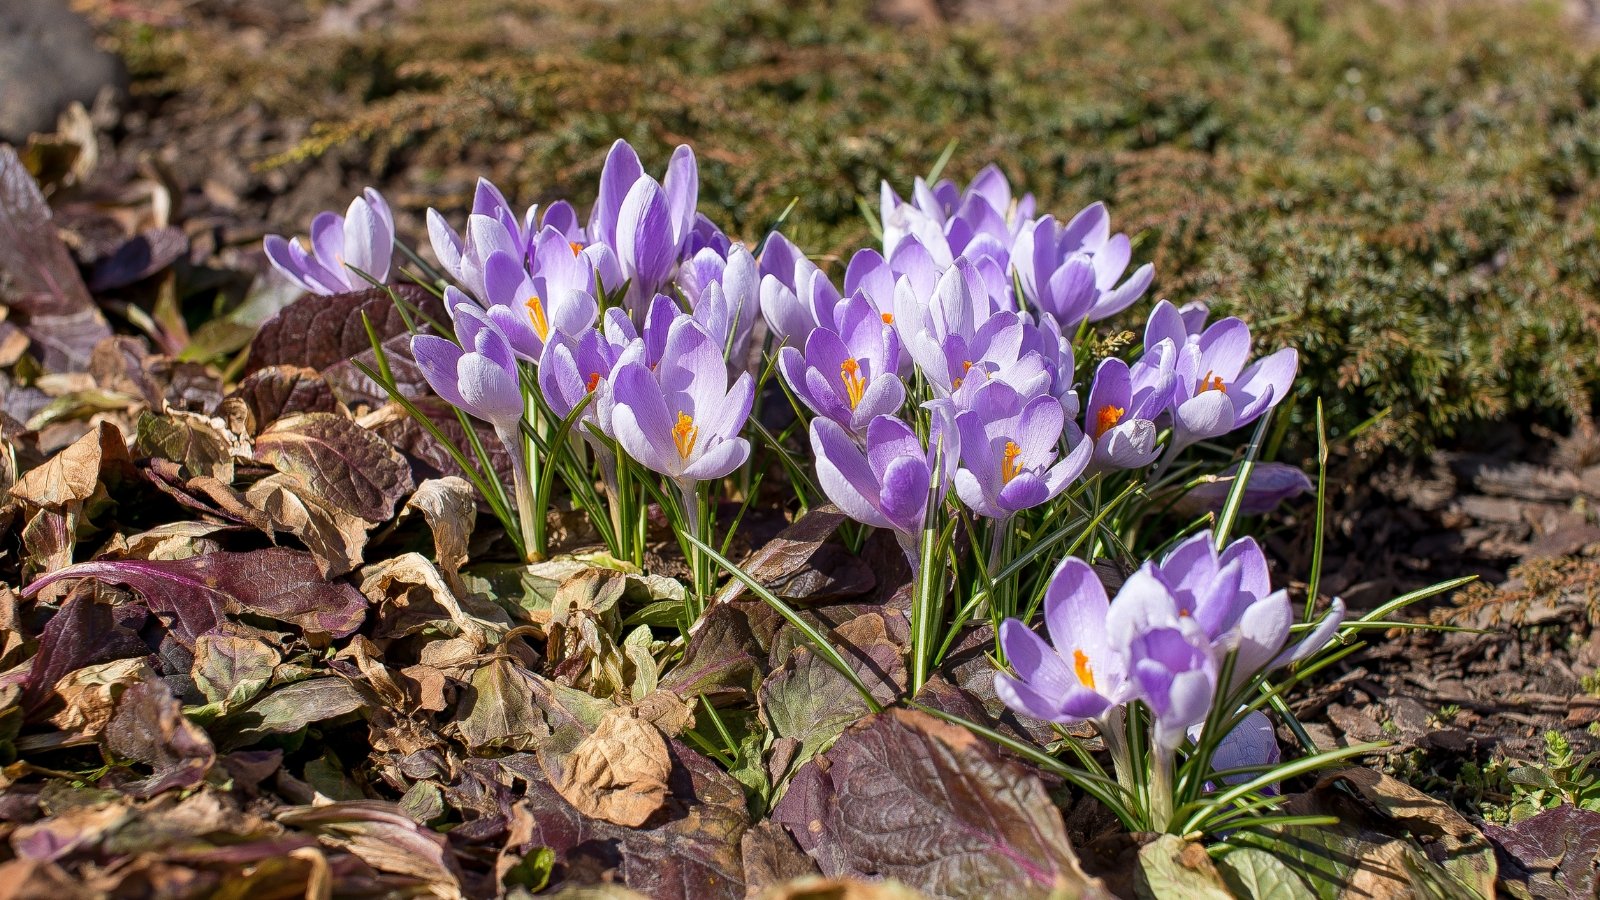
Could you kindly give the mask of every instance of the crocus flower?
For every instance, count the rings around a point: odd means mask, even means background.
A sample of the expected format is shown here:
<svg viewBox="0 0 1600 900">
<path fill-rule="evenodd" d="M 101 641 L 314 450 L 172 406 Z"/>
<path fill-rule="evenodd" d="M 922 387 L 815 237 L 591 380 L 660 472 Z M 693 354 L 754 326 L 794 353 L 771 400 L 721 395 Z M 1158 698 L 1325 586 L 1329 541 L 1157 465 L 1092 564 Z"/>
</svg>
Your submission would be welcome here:
<svg viewBox="0 0 1600 900">
<path fill-rule="evenodd" d="M 672 323 L 662 360 L 653 369 L 641 361 L 623 361 L 612 376 L 610 424 L 617 442 L 638 463 L 673 480 L 687 493 L 698 482 L 724 477 L 748 459 L 751 444 L 739 435 L 753 404 L 754 382 L 746 372 L 730 388 L 721 349 L 693 320 L 682 316 Z"/>
<path fill-rule="evenodd" d="M 1194 725 L 1202 723 L 1208 715 L 1217 690 L 1217 663 L 1204 637 L 1193 624 L 1181 619 L 1170 625 L 1150 628 L 1134 634 L 1128 646 L 1131 676 L 1137 687 L 1137 695 L 1149 708 L 1153 717 L 1153 737 L 1157 746 L 1169 751 L 1178 748 Z"/>
<path fill-rule="evenodd" d="M 1036 507 L 1057 497 L 1087 466 L 1094 446 L 1079 435 L 1071 452 L 1057 462 L 1058 448 L 1068 422 L 1060 402 L 1048 394 L 1027 399 L 1003 382 L 993 381 L 978 389 L 972 408 L 957 415 L 956 422 L 961 438 L 961 467 L 954 475 L 955 488 L 962 502 L 980 516 L 1004 520 L 1021 510 Z"/>
<path fill-rule="evenodd" d="M 1180 345 L 1175 365 L 1177 380 L 1172 406 L 1174 423 L 1173 452 L 1194 442 L 1221 435 L 1251 423 L 1287 395 L 1297 369 L 1297 351 L 1287 347 L 1250 364 L 1251 335 L 1244 321 L 1230 317 L 1209 325 L 1200 335 L 1187 335 L 1185 343 Z M 1154 333 L 1147 326 L 1147 345 L 1152 336 L 1162 341 L 1170 333 L 1159 325 Z"/>
<path fill-rule="evenodd" d="M 678 284 L 689 304 L 693 316 L 719 345 L 723 346 L 731 371 L 745 371 L 749 360 L 751 336 L 760 310 L 758 269 L 755 259 L 741 243 L 730 246 L 724 255 L 709 247 L 701 250 L 683 264 L 678 274 Z"/>
<path fill-rule="evenodd" d="M 1001 625 L 1000 640 L 1015 677 L 997 671 L 994 684 L 997 695 L 1012 710 L 1036 719 L 1065 724 L 1105 720 L 1114 709 L 1132 698 L 1126 650 L 1110 642 L 1107 628 L 1112 605 L 1097 575 L 1088 563 L 1070 556 L 1057 567 L 1046 589 L 1043 607 L 1045 624 L 1050 637 L 1049 645 L 1018 619 L 1008 619 Z"/>
<path fill-rule="evenodd" d="M 1028 303 L 1048 312 L 1069 328 L 1085 320 L 1098 321 L 1122 311 L 1143 296 L 1153 280 L 1153 265 L 1146 263 L 1118 286 L 1131 258 L 1131 244 L 1125 234 L 1110 235 L 1109 213 L 1103 203 L 1095 203 L 1080 212 L 1063 227 L 1049 214 L 1021 229 L 1012 252 L 1012 260 Z"/>
<path fill-rule="evenodd" d="M 898 334 L 884 321 L 862 294 L 843 302 L 838 317 L 840 332 L 818 326 L 805 341 L 805 352 L 786 346 L 780 350 L 779 369 L 798 397 L 818 415 L 835 421 L 859 440 L 865 439 L 869 423 L 879 416 L 896 414 L 905 401 L 905 387 L 896 373 L 901 355 Z"/>
<path fill-rule="evenodd" d="M 484 270 L 484 289 L 488 315 L 507 337 L 518 356 L 529 361 L 537 362 L 553 332 L 575 336 L 594 325 L 599 306 L 592 293 L 593 274 L 557 230 L 548 227 L 537 238 L 534 250 L 536 274 L 529 274 L 522 260 L 500 250 L 489 255 Z"/>
<path fill-rule="evenodd" d="M 834 310 L 843 298 L 826 274 L 779 233 L 775 232 L 766 241 L 760 263 L 759 307 L 769 329 L 777 343 L 801 348 L 813 329 L 819 327 L 836 328 Z"/>
<path fill-rule="evenodd" d="M 273 266 L 308 293 L 330 295 L 367 289 L 371 285 L 358 271 L 380 283 L 387 281 L 391 264 L 395 232 L 392 214 L 380 193 L 368 187 L 350 205 L 345 215 L 324 211 L 313 219 L 310 231 L 311 251 L 307 252 L 298 239 L 287 240 L 280 235 L 268 235 L 263 243 L 266 253 Z"/>
<path fill-rule="evenodd" d="M 674 150 L 664 180 L 659 182 L 645 174 L 635 150 L 625 141 L 617 140 L 609 152 L 602 171 L 599 195 L 590 215 L 589 240 L 612 247 L 620 263 L 622 277 L 629 282 L 628 299 L 630 308 L 642 312 L 646 301 L 667 284 L 688 246 L 697 223 L 698 169 L 692 150 L 683 144 Z M 606 284 L 608 290 L 617 286 Z"/>
<path fill-rule="evenodd" d="M 1121 359 L 1107 358 L 1099 366 L 1088 395 L 1086 414 L 1086 431 L 1095 444 L 1093 463 L 1100 469 L 1127 469 L 1140 468 L 1153 462 L 1158 454 L 1156 443 L 1158 429 L 1154 420 L 1168 408 L 1175 388 L 1176 377 L 1169 365 L 1148 367 L 1132 371 Z M 1173 345 L 1167 341 L 1155 350 L 1170 360 Z"/>
<path fill-rule="evenodd" d="M 483 313 L 469 307 L 462 309 L 455 321 L 458 336 L 469 349 L 436 335 L 418 335 L 412 338 L 413 355 L 425 378 L 436 394 L 454 407 L 490 423 L 503 440 L 514 441 L 524 410 L 524 397 L 518 374 L 516 359 L 505 337 Z"/>
<path fill-rule="evenodd" d="M 816 418 L 811 425 L 811 438 L 820 486 L 831 501 L 853 519 L 871 526 L 892 530 L 915 567 L 917 543 L 932 494 L 935 501 L 943 497 L 960 451 L 958 434 L 945 413 L 934 412 L 929 440 L 925 446 L 908 424 L 892 416 L 878 416 L 868 424 L 865 450 L 839 423 L 827 418 Z"/>
<path fill-rule="evenodd" d="M 1240 509 L 1244 515 L 1262 515 L 1272 511 L 1285 501 L 1311 492 L 1314 486 L 1308 475 L 1297 467 L 1282 463 L 1270 462 L 1256 464 L 1245 487 Z M 1234 478 L 1239 468 L 1236 464 L 1219 474 L 1204 476 L 1202 482 L 1187 491 L 1173 506 L 1176 511 L 1189 515 L 1221 511 L 1232 489 Z"/>
</svg>

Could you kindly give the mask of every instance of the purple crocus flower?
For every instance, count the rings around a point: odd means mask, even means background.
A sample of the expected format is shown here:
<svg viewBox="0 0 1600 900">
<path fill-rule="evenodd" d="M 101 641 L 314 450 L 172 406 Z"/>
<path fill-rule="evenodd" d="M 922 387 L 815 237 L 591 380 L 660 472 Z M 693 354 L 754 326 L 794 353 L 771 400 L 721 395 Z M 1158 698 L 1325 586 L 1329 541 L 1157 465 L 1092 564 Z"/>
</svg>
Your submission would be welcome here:
<svg viewBox="0 0 1600 900">
<path fill-rule="evenodd" d="M 1154 461 L 1159 452 L 1156 445 L 1158 430 L 1154 420 L 1169 406 L 1175 387 L 1176 378 L 1169 364 L 1131 369 L 1121 359 L 1107 358 L 1099 366 L 1088 395 L 1086 414 L 1086 430 L 1095 445 L 1093 462 L 1098 469 L 1140 469 Z M 1154 352 L 1170 361 L 1173 346 L 1168 342 L 1159 346 Z"/>
<path fill-rule="evenodd" d="M 1278 764 L 1283 759 L 1272 722 L 1263 712 L 1256 710 L 1246 715 L 1215 747 L 1211 760 L 1211 767 L 1214 772 L 1250 768 L 1264 770 Z M 1232 785 L 1251 780 L 1260 772 L 1241 773 L 1220 778 L 1224 784 Z M 1276 786 L 1268 786 L 1262 793 L 1277 794 Z M 1192 729 L 1190 737 L 1197 738 L 1199 729 Z"/>
<path fill-rule="evenodd" d="M 1180 620 L 1171 625 L 1148 628 L 1134 635 L 1128 645 L 1131 675 L 1137 686 L 1137 695 L 1150 709 L 1154 720 L 1153 737 L 1157 746 L 1169 751 L 1174 750 L 1182 743 L 1190 729 L 1206 719 L 1216 694 L 1218 674 L 1217 663 L 1203 634 L 1190 622 Z"/>
<path fill-rule="evenodd" d="M 270 262 L 296 285 L 309 293 L 330 295 L 367 289 L 371 285 L 358 271 L 380 283 L 388 279 L 392 257 L 395 231 L 390 209 L 378 190 L 367 188 L 350 205 L 345 215 L 324 211 L 313 219 L 310 231 L 311 251 L 307 252 L 298 239 L 287 240 L 278 234 L 265 237 L 264 248 Z"/>
<path fill-rule="evenodd" d="M 753 405 L 754 381 L 746 372 L 729 388 L 721 348 L 689 317 L 681 317 L 672 323 L 661 362 L 652 369 L 641 360 L 621 361 L 611 379 L 610 425 L 619 444 L 638 463 L 675 481 L 686 494 L 699 482 L 724 477 L 748 459 L 751 444 L 739 435 Z"/>
<path fill-rule="evenodd" d="M 1260 360 L 1250 363 L 1251 337 L 1247 324 L 1234 316 L 1211 324 L 1200 334 L 1175 335 L 1172 315 L 1153 316 L 1146 330 L 1146 347 L 1171 339 L 1179 346 L 1175 365 L 1177 384 L 1172 403 L 1174 423 L 1173 453 L 1194 442 L 1225 434 L 1250 423 L 1286 397 L 1296 374 L 1298 357 L 1294 348 L 1284 348 Z"/>
<path fill-rule="evenodd" d="M 894 416 L 879 416 L 868 423 L 865 450 L 841 425 L 829 418 L 816 418 L 811 425 L 811 440 L 820 485 L 828 498 L 851 518 L 871 526 L 892 530 L 915 567 L 917 538 L 921 533 L 932 493 L 934 503 L 943 498 L 960 451 L 959 436 L 945 413 L 935 410 L 928 443 L 924 445 L 910 426 Z"/>
<path fill-rule="evenodd" d="M 1088 465 L 1094 444 L 1079 437 L 1071 452 L 1057 462 L 1058 448 L 1068 422 L 1060 402 L 1048 394 L 1027 399 L 1003 382 L 991 381 L 977 390 L 972 408 L 957 415 L 956 422 L 961 438 L 961 468 L 955 473 L 954 484 L 960 500 L 981 517 L 1005 520 L 1017 512 L 1044 504 L 1059 495 Z"/>
<path fill-rule="evenodd" d="M 842 303 L 838 318 L 840 333 L 825 327 L 814 328 L 806 340 L 804 353 L 792 347 L 781 348 L 778 366 L 787 383 L 800 399 L 817 414 L 840 424 L 858 440 L 865 440 L 868 426 L 877 416 L 897 414 L 906 399 L 905 387 L 897 374 L 901 353 L 898 336 L 862 294 Z"/>
<path fill-rule="evenodd" d="M 556 228 L 547 228 L 540 233 L 534 245 L 535 274 L 529 274 L 521 259 L 500 250 L 489 255 L 484 268 L 484 286 L 488 315 L 505 334 L 518 356 L 537 363 L 552 333 L 576 335 L 592 327 L 598 314 L 598 305 L 593 295 L 593 273 Z"/>
<path fill-rule="evenodd" d="M 519 422 L 524 413 L 524 399 L 516 359 L 506 338 L 483 313 L 472 307 L 463 307 L 455 320 L 457 335 L 470 350 L 442 337 L 431 335 L 416 335 L 411 342 L 413 355 L 425 378 L 436 394 L 454 407 L 490 423 L 508 444 L 515 441 Z"/>
<path fill-rule="evenodd" d="M 800 348 L 814 328 L 823 327 L 837 330 L 834 310 L 844 298 L 826 274 L 779 233 L 773 232 L 764 246 L 760 264 L 759 307 L 777 343 Z"/>
<path fill-rule="evenodd" d="M 1170 591 L 1178 617 L 1192 621 L 1211 645 L 1217 658 L 1235 650 L 1234 688 L 1255 674 L 1303 659 L 1326 644 L 1343 621 L 1344 605 L 1336 598 L 1332 608 L 1307 637 L 1292 648 L 1284 649 L 1295 621 L 1286 590 L 1272 591 L 1267 564 L 1259 545 L 1249 537 L 1238 539 L 1219 552 L 1210 531 L 1204 531 L 1182 542 L 1158 563 L 1145 567 Z"/>
<path fill-rule="evenodd" d="M 1153 265 L 1146 263 L 1118 287 L 1131 258 L 1131 244 L 1125 234 L 1111 235 L 1109 214 L 1103 203 L 1094 203 L 1080 212 L 1063 227 L 1049 214 L 1021 229 L 1011 255 L 1024 295 L 1031 305 L 1048 312 L 1065 325 L 1075 328 L 1083 320 L 1098 321 L 1122 311 L 1142 297 L 1153 281 Z"/>
<path fill-rule="evenodd" d="M 698 168 L 691 148 L 681 144 L 672 155 L 664 180 L 659 182 L 645 174 L 635 150 L 625 141 L 617 140 L 609 152 L 602 171 L 599 194 L 590 216 L 589 239 L 613 249 L 619 262 L 622 277 L 629 282 L 628 299 L 630 308 L 641 311 L 646 301 L 667 284 L 690 243 L 697 224 Z M 608 290 L 617 286 L 606 284 Z"/>
<path fill-rule="evenodd" d="M 1118 707 L 1132 698 L 1126 649 L 1109 640 L 1108 625 L 1112 605 L 1099 578 L 1088 563 L 1070 556 L 1057 567 L 1046 589 L 1043 607 L 1045 624 L 1050 637 L 1049 645 L 1019 620 L 1009 618 L 1002 624 L 999 639 L 1016 677 L 997 671 L 994 684 L 997 695 L 1012 710 L 1036 719 L 1065 724 L 1104 720 Z"/>
<path fill-rule="evenodd" d="M 730 246 L 724 255 L 709 247 L 701 250 L 683 264 L 679 271 L 678 284 L 689 304 L 694 318 L 724 350 L 731 372 L 745 371 L 748 367 L 753 329 L 759 313 L 759 279 L 756 260 L 741 243 Z"/>
<path fill-rule="evenodd" d="M 1315 488 L 1307 473 L 1296 467 L 1280 462 L 1256 463 L 1245 488 L 1240 510 L 1244 515 L 1263 515 L 1275 509 L 1283 502 L 1308 493 Z M 1204 481 L 1187 491 L 1173 506 L 1176 511 L 1189 515 L 1221 511 L 1232 488 L 1239 465 L 1235 464 L 1216 476 L 1204 476 Z"/>
</svg>

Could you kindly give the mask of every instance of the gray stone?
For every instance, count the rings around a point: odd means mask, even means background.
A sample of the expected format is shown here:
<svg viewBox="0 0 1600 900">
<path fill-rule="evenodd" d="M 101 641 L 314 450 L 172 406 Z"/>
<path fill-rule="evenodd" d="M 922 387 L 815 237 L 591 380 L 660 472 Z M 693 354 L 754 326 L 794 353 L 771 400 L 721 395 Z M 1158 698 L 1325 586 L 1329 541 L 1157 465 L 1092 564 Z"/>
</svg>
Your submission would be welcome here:
<svg viewBox="0 0 1600 900">
<path fill-rule="evenodd" d="M 126 72 L 119 59 L 97 47 L 92 26 L 70 9 L 66 0 L 0 0 L 0 140 L 20 145 L 30 133 L 53 130 L 58 115 L 74 100 L 91 106 L 102 90 L 109 87 L 120 94 L 126 89 Z"/>
</svg>

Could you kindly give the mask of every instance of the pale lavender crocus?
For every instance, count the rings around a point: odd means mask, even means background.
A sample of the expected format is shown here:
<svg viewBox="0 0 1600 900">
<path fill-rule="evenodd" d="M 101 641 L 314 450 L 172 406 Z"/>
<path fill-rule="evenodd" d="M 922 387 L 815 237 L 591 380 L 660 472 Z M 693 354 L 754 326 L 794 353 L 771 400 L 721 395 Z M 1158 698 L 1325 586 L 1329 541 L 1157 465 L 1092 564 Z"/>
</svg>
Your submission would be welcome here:
<svg viewBox="0 0 1600 900">
<path fill-rule="evenodd" d="M 721 349 L 691 318 L 681 316 L 672 323 L 661 362 L 652 368 L 639 360 L 621 361 L 611 379 L 610 426 L 619 445 L 636 462 L 673 480 L 687 496 L 698 482 L 724 478 L 750 456 L 750 443 L 739 435 L 748 417 L 753 401 L 754 381 L 746 372 L 730 387 Z"/>
<path fill-rule="evenodd" d="M 877 416 L 897 414 L 906 399 L 905 387 L 897 374 L 901 352 L 898 335 L 864 297 L 859 294 L 841 304 L 838 317 L 839 332 L 823 327 L 814 328 L 806 340 L 804 352 L 787 346 L 780 349 L 779 368 L 790 388 L 814 412 L 839 424 L 859 440 L 866 440 L 868 426 Z"/>
<path fill-rule="evenodd" d="M 395 234 L 392 213 L 378 190 L 367 188 L 349 206 L 344 216 L 327 210 L 314 217 L 310 230 L 311 251 L 307 251 L 297 238 L 287 240 L 278 234 L 265 237 L 264 248 L 269 261 L 292 282 L 309 293 L 328 295 L 364 290 L 371 286 L 367 276 L 381 284 L 389 278 Z"/>
<path fill-rule="evenodd" d="M 503 440 L 513 444 L 524 412 L 524 399 L 516 359 L 506 338 L 481 311 L 469 306 L 461 308 L 455 320 L 457 335 L 465 346 L 435 335 L 416 335 L 411 342 L 413 355 L 425 378 L 436 394 L 453 406 L 492 425 Z"/>
<path fill-rule="evenodd" d="M 731 371 L 736 373 L 749 368 L 752 335 L 760 310 L 758 267 L 754 258 L 742 244 L 732 244 L 723 254 L 710 247 L 700 250 L 684 263 L 679 271 L 677 283 L 690 307 L 692 316 L 723 349 Z"/>
<path fill-rule="evenodd" d="M 946 413 L 935 409 L 928 442 L 924 444 L 908 424 L 892 416 L 879 416 L 868 423 L 865 449 L 839 423 L 827 418 L 814 419 L 810 431 L 819 483 L 827 497 L 851 518 L 870 526 L 892 530 L 916 570 L 918 541 L 931 500 L 936 503 L 943 497 L 960 454 L 959 435 Z"/>
<path fill-rule="evenodd" d="M 837 331 L 834 311 L 844 298 L 826 274 L 780 233 L 774 232 L 768 238 L 763 248 L 760 263 L 759 307 L 770 332 L 779 344 L 801 348 L 813 329 L 823 326 Z"/>
<path fill-rule="evenodd" d="M 1001 626 L 1000 641 L 1015 676 L 997 671 L 993 682 L 997 695 L 1011 710 L 1044 721 L 1071 725 L 1086 721 L 1105 722 L 1116 709 L 1132 698 L 1127 651 L 1110 640 L 1108 626 L 1112 604 L 1091 565 L 1070 556 L 1057 567 L 1046 588 L 1043 609 L 1049 644 L 1018 619 L 1007 619 Z"/>
<path fill-rule="evenodd" d="M 977 390 L 972 408 L 957 414 L 956 422 L 961 438 L 961 467 L 954 475 L 954 486 L 962 502 L 980 516 L 1004 521 L 1019 511 L 1039 506 L 1055 498 L 1086 469 L 1094 446 L 1077 434 L 1071 451 L 1057 461 L 1063 434 L 1067 428 L 1076 433 L 1057 398 L 1047 394 L 1028 399 L 1001 381 L 991 382 Z"/>
<path fill-rule="evenodd" d="M 1234 316 L 1214 322 L 1198 334 L 1189 333 L 1180 315 L 1169 314 L 1159 306 L 1146 328 L 1146 347 L 1169 339 L 1179 347 L 1175 364 L 1177 383 L 1171 406 L 1174 426 L 1173 453 L 1194 442 L 1223 435 L 1252 422 L 1287 396 L 1297 371 L 1298 355 L 1294 348 L 1285 348 L 1251 363 L 1251 337 L 1247 324 Z"/>
<path fill-rule="evenodd" d="M 674 150 L 664 179 L 659 182 L 645 174 L 636 152 L 626 141 L 617 140 L 609 152 L 602 171 L 599 194 L 593 208 L 588 230 L 590 241 L 612 247 L 619 262 L 622 278 L 628 282 L 628 306 L 640 313 L 648 300 L 667 284 L 689 246 L 697 225 L 698 171 L 694 153 L 684 144 Z M 617 286 L 606 284 L 607 291 Z"/>
<path fill-rule="evenodd" d="M 1111 235 L 1109 214 L 1103 203 L 1095 203 L 1080 212 L 1064 226 L 1049 214 L 1021 228 L 1011 256 L 1024 296 L 1032 306 L 1048 312 L 1067 327 L 1074 328 L 1084 320 L 1097 321 L 1123 311 L 1145 294 L 1153 280 L 1153 265 L 1146 263 L 1119 285 L 1131 259 L 1131 243 L 1125 234 Z"/>
<path fill-rule="evenodd" d="M 1169 365 L 1144 367 L 1132 370 L 1121 360 L 1113 357 L 1103 360 L 1097 370 L 1087 398 L 1086 415 L 1086 431 L 1095 444 L 1093 463 L 1098 469 L 1128 469 L 1141 468 L 1153 462 L 1159 452 L 1156 443 L 1159 430 L 1154 420 L 1169 407 L 1175 388 L 1176 378 Z M 1173 346 L 1168 341 L 1154 351 L 1170 360 Z"/>
<path fill-rule="evenodd" d="M 1274 728 L 1269 717 L 1259 710 L 1252 710 L 1216 745 L 1211 758 L 1211 768 L 1213 772 L 1243 769 L 1265 770 L 1277 765 L 1283 759 Z M 1260 770 L 1223 776 L 1219 780 L 1228 786 L 1251 780 L 1259 775 Z M 1262 789 L 1263 794 L 1276 794 L 1278 789 L 1274 784 Z M 1198 738 L 1199 728 L 1191 729 L 1191 738 Z"/>
<path fill-rule="evenodd" d="M 593 273 L 556 228 L 547 228 L 540 233 L 533 247 L 535 272 L 530 274 L 521 260 L 503 251 L 496 251 L 489 256 L 484 267 L 484 289 L 488 315 L 507 337 L 518 357 L 537 363 L 552 334 L 577 335 L 594 325 L 598 312 L 598 304 L 592 293 Z"/>
</svg>

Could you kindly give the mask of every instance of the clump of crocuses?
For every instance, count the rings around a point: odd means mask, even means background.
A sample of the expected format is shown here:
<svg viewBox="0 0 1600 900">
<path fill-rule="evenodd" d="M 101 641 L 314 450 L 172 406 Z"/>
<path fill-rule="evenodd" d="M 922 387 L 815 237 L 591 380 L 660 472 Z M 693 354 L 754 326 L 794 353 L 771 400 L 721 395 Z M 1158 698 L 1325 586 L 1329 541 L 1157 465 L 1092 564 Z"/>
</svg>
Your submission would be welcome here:
<svg viewBox="0 0 1600 900">
<path fill-rule="evenodd" d="M 1286 591 L 1271 589 L 1266 559 L 1254 541 L 1245 537 L 1218 550 L 1213 533 L 1205 530 L 1182 543 L 1160 559 L 1144 563 L 1111 598 L 1093 567 L 1076 557 L 1062 561 L 1044 589 L 1043 616 L 1047 640 L 1017 618 L 1001 625 L 1000 642 L 1014 675 L 996 672 L 994 689 L 1005 704 L 1020 715 L 1063 725 L 1090 723 L 1106 743 L 1125 800 L 1116 806 L 1146 829 L 1189 831 L 1191 822 L 1178 820 L 1185 800 L 1197 798 L 1216 771 L 1267 770 L 1280 758 L 1276 742 L 1262 738 L 1256 708 L 1261 704 L 1263 679 L 1276 669 L 1300 662 L 1330 643 L 1345 618 L 1339 600 L 1300 637 L 1291 639 L 1294 617 Z"/>
</svg>

